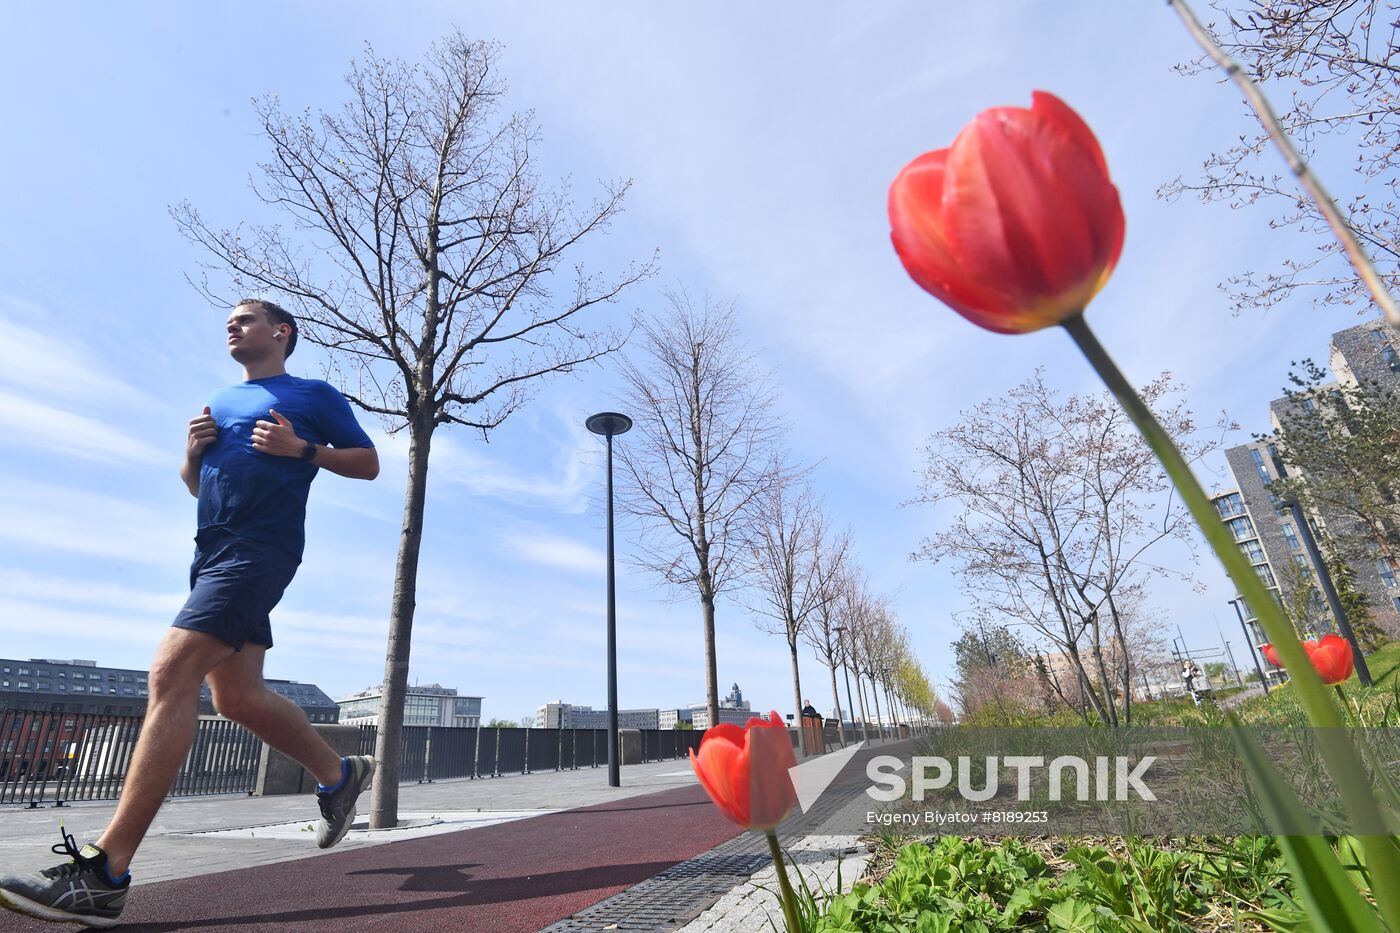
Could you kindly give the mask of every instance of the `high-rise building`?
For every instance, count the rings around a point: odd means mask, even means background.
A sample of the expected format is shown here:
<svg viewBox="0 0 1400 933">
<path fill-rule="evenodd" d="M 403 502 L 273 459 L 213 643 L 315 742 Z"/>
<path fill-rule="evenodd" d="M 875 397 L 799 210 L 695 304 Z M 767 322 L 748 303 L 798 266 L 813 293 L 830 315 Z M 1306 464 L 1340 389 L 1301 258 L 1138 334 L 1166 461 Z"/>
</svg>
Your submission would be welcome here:
<svg viewBox="0 0 1400 933">
<path fill-rule="evenodd" d="M 0 710 L 14 709 L 38 712 L 90 713 L 124 715 L 144 715 L 148 698 L 149 671 L 98 666 L 95 661 L 78 659 L 0 659 Z M 290 700 L 305 711 L 312 723 L 335 723 L 339 709 L 331 698 L 314 685 L 285 680 L 267 679 L 268 689 Z M 208 716 L 215 713 L 207 685 L 201 684 L 200 712 Z"/>
<path fill-rule="evenodd" d="M 480 725 L 482 696 L 460 696 L 455 688 L 444 688 L 437 684 L 408 686 L 405 694 L 403 726 L 438 726 L 475 727 Z M 382 685 L 369 688 L 338 700 L 341 723 L 355 725 L 377 725 L 383 696 Z"/>
<path fill-rule="evenodd" d="M 1314 584 L 1323 570 L 1310 557 L 1304 535 L 1306 530 L 1318 542 L 1328 528 L 1343 530 L 1355 520 L 1339 514 L 1306 514 L 1307 528 L 1300 528 L 1296 511 L 1270 491 L 1267 484 L 1290 475 L 1275 446 L 1294 407 L 1314 404 L 1305 398 L 1279 398 L 1270 403 L 1272 436 L 1226 450 L 1226 458 L 1237 487 L 1217 493 L 1213 498 L 1216 509 L 1261 580 L 1279 602 L 1303 610 L 1307 618 L 1303 625 L 1319 633 L 1336 630 L 1336 622 Z M 1355 386 L 1359 381 L 1400 389 L 1400 333 L 1382 321 L 1374 321 L 1332 334 L 1328 363 L 1338 383 Z M 1354 587 L 1368 595 L 1372 614 L 1384 629 L 1400 631 L 1400 574 L 1393 560 L 1377 555 L 1375 560 L 1350 562 Z M 1241 602 L 1256 646 L 1267 641 L 1247 603 Z"/>
</svg>

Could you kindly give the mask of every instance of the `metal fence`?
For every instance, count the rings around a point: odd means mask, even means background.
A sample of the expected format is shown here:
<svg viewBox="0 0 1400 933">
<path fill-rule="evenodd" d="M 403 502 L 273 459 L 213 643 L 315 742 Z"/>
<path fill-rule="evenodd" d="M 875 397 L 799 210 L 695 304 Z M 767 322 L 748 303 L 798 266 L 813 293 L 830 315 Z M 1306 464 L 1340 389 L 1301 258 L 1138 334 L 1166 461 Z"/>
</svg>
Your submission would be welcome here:
<svg viewBox="0 0 1400 933">
<path fill-rule="evenodd" d="M 607 762 L 607 730 L 583 729 L 470 728 L 452 727 L 404 727 L 401 738 L 399 783 L 423 783 L 445 778 L 483 778 L 515 773 L 524 774 L 605 766 Z M 690 749 L 697 749 L 705 732 L 684 730 L 640 730 L 642 762 L 653 762 L 686 757 Z M 361 725 L 359 754 L 373 755 L 377 736 L 376 726 Z"/>
<path fill-rule="evenodd" d="M 144 717 L 15 710 L 0 711 L 0 804 L 24 804 L 34 808 L 45 802 L 60 806 L 69 801 L 111 799 L 119 796 Z M 192 747 L 172 786 L 171 797 L 253 792 L 263 743 L 251 733 L 232 721 L 201 717 Z"/>
<path fill-rule="evenodd" d="M 0 805 L 62 805 L 71 801 L 113 799 L 119 797 L 143 722 L 142 716 L 0 710 Z M 402 729 L 399 781 L 405 783 L 601 767 L 607 764 L 607 730 L 430 727 L 412 726 Z M 192 747 L 170 790 L 170 796 L 254 793 L 263 743 L 244 727 L 228 720 L 201 717 Z M 684 758 L 690 749 L 697 749 L 704 731 L 641 730 L 642 762 Z M 374 754 L 376 727 L 360 726 L 359 753 Z"/>
</svg>

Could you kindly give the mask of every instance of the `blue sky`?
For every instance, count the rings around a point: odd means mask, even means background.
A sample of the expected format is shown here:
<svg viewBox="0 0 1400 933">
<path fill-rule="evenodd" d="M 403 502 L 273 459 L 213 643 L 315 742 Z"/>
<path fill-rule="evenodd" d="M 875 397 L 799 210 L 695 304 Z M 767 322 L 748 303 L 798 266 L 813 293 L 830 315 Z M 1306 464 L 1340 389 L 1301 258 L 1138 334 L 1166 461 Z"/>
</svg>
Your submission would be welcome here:
<svg viewBox="0 0 1400 933">
<path fill-rule="evenodd" d="M 167 207 L 187 199 L 217 224 L 272 220 L 246 184 L 264 154 L 249 99 L 272 91 L 289 109 L 338 107 L 347 63 L 370 40 L 379 53 L 414 58 L 449 27 L 501 41 L 511 109 L 533 110 L 542 131 L 539 169 L 587 199 L 601 179 L 632 178 L 625 214 L 580 257 L 604 273 L 660 250 L 660 272 L 595 319 L 601 325 L 661 306 L 660 290 L 676 284 L 738 302 L 740 326 L 762 365 L 773 368 L 794 457 L 807 463 L 836 523 L 851 526 L 860 562 L 893 604 L 929 674 L 947 679 L 953 613 L 967 606 L 949 569 L 906 559 L 939 519 L 933 510 L 899 506 L 913 495 L 923 440 L 980 400 L 1014 385 L 1040 365 L 1065 393 L 1098 389 L 1092 373 L 1059 330 L 1011 339 L 979 331 L 915 288 L 891 252 L 883 201 L 890 178 L 917 153 L 945 145 L 975 112 L 1050 89 L 1079 110 L 1100 137 L 1129 218 L 1124 258 L 1089 318 L 1131 379 L 1173 371 L 1204 421 L 1225 410 L 1248 431 L 1262 429 L 1292 359 L 1325 356 L 1327 335 L 1358 322 L 1350 313 L 1298 304 L 1235 318 L 1215 284 L 1236 271 L 1272 267 L 1300 246 L 1290 233 L 1269 231 L 1263 213 L 1155 199 L 1154 190 L 1250 128 L 1233 87 L 1171 72 L 1194 48 L 1167 6 L 1133 4 L 439 4 L 411 2 L 396 6 L 327 3 L 17 9 L 0 43 L 6 203 L 0 231 L 0 656 L 81 658 L 143 668 L 185 592 L 195 506 L 176 476 L 186 425 L 212 389 L 241 379 L 221 339 L 225 309 L 210 308 L 187 283 L 202 257 L 179 237 Z M 484 715 L 518 718 L 548 700 L 604 705 L 604 560 L 601 443 L 581 426 L 588 413 L 610 407 L 617 380 L 608 364 L 549 384 L 486 443 L 468 431 L 439 432 L 435 441 L 410 678 L 485 696 Z M 373 485 L 322 474 L 313 488 L 305 564 L 275 617 L 268 675 L 316 683 L 335 697 L 380 681 L 406 468 L 403 443 L 364 414 L 386 467 Z M 682 705 L 704 699 L 699 605 L 671 599 L 625 564 L 619 568 L 620 700 L 624 707 Z M 756 707 L 790 710 L 786 649 L 733 600 L 718 609 L 719 680 L 739 683 Z M 1195 583 L 1157 585 L 1153 604 L 1202 648 L 1235 626 L 1223 573 L 1203 558 Z M 824 668 L 804 656 L 805 692 L 829 709 Z M 291 360 L 293 373 L 320 377 L 322 364 L 308 345 Z M 1185 566 L 1185 553 L 1162 551 L 1159 559 Z"/>
</svg>

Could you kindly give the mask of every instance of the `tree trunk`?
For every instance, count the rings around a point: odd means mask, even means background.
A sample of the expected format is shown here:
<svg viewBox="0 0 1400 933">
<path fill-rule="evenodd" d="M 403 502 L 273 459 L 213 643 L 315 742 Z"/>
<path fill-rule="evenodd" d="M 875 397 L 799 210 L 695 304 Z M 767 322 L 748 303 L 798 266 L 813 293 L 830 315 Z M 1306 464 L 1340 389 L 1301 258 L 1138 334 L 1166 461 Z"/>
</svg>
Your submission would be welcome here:
<svg viewBox="0 0 1400 933">
<path fill-rule="evenodd" d="M 795 703 L 795 720 L 799 730 L 799 741 L 797 747 L 797 758 L 805 757 L 805 745 L 803 741 L 805 723 L 802 717 L 803 706 L 802 702 L 797 645 L 795 637 L 789 640 Z"/>
<path fill-rule="evenodd" d="M 704 633 L 704 641 L 707 691 L 706 702 L 711 727 L 720 724 L 715 633 L 715 608 L 713 595 L 702 595 L 701 598 Z"/>
<path fill-rule="evenodd" d="M 1107 599 L 1122 659 L 1123 719 L 1125 724 L 1130 726 L 1132 722 L 1132 660 L 1123 626 L 1122 617 L 1116 608 L 1116 604 L 1111 593 Z"/>
<path fill-rule="evenodd" d="M 1106 721 L 1113 729 L 1118 727 L 1117 705 L 1114 700 L 1107 667 L 1104 659 L 1096 625 L 1094 640 L 1091 645 L 1098 675 L 1100 688 L 1103 692 L 1103 703 L 1107 713 Z"/>
<path fill-rule="evenodd" d="M 842 706 L 840 702 L 836 673 L 836 664 L 833 658 L 828 657 L 831 683 L 838 721 L 838 730 L 842 747 L 845 748 L 847 743 L 844 724 L 845 716 L 842 711 Z"/>
<path fill-rule="evenodd" d="M 1081 694 L 1081 717 L 1088 723 L 1088 714 L 1087 707 L 1091 707 L 1099 717 L 1101 722 L 1108 722 L 1108 717 L 1102 706 L 1097 692 L 1093 686 L 1080 654 L 1076 645 L 1070 645 L 1066 653 L 1070 658 L 1079 682 Z"/>
<path fill-rule="evenodd" d="M 867 743 L 869 742 L 869 736 L 868 732 L 869 720 L 865 698 L 864 688 L 861 679 L 859 670 L 854 670 L 857 689 L 857 697 L 859 704 L 861 716 L 862 730 L 862 740 Z"/>
<path fill-rule="evenodd" d="M 370 825 L 374 829 L 396 828 L 403 717 L 409 666 L 412 628 L 416 603 L 417 572 L 422 539 L 429 457 L 433 427 L 431 419 L 420 419 L 410 424 L 409 473 L 396 569 L 375 753 L 377 772 L 372 786 Z"/>
<path fill-rule="evenodd" d="M 870 679 L 871 685 L 871 697 L 875 710 L 875 718 L 877 733 L 883 741 L 884 735 L 878 693 L 878 684 L 872 675 Z"/>
</svg>

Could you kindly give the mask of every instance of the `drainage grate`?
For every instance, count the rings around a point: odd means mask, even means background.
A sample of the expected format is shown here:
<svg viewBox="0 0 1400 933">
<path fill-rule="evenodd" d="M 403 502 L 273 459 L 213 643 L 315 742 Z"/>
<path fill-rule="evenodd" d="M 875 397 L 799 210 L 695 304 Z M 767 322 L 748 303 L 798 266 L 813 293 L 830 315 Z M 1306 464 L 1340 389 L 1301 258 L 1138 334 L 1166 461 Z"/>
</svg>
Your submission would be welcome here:
<svg viewBox="0 0 1400 933">
<path fill-rule="evenodd" d="M 761 835 L 745 833 L 706 853 L 675 865 L 665 871 L 546 928 L 539 933 L 660 933 L 678 929 L 697 917 L 736 886 L 743 883 L 769 863 L 767 842 Z"/>
<path fill-rule="evenodd" d="M 684 926 L 770 862 L 767 840 L 760 833 L 747 832 L 703 854 L 682 863 L 544 929 L 538 933 L 664 933 Z M 864 762 L 877 751 L 867 747 L 857 765 L 848 764 L 807 813 L 794 813 L 779 830 L 782 838 L 826 833 L 841 835 L 827 826 L 829 820 L 850 825 L 850 818 L 840 819 L 843 811 L 864 806 L 857 792 L 866 785 Z M 910 739 L 878 747 L 880 754 L 909 753 Z"/>
</svg>

